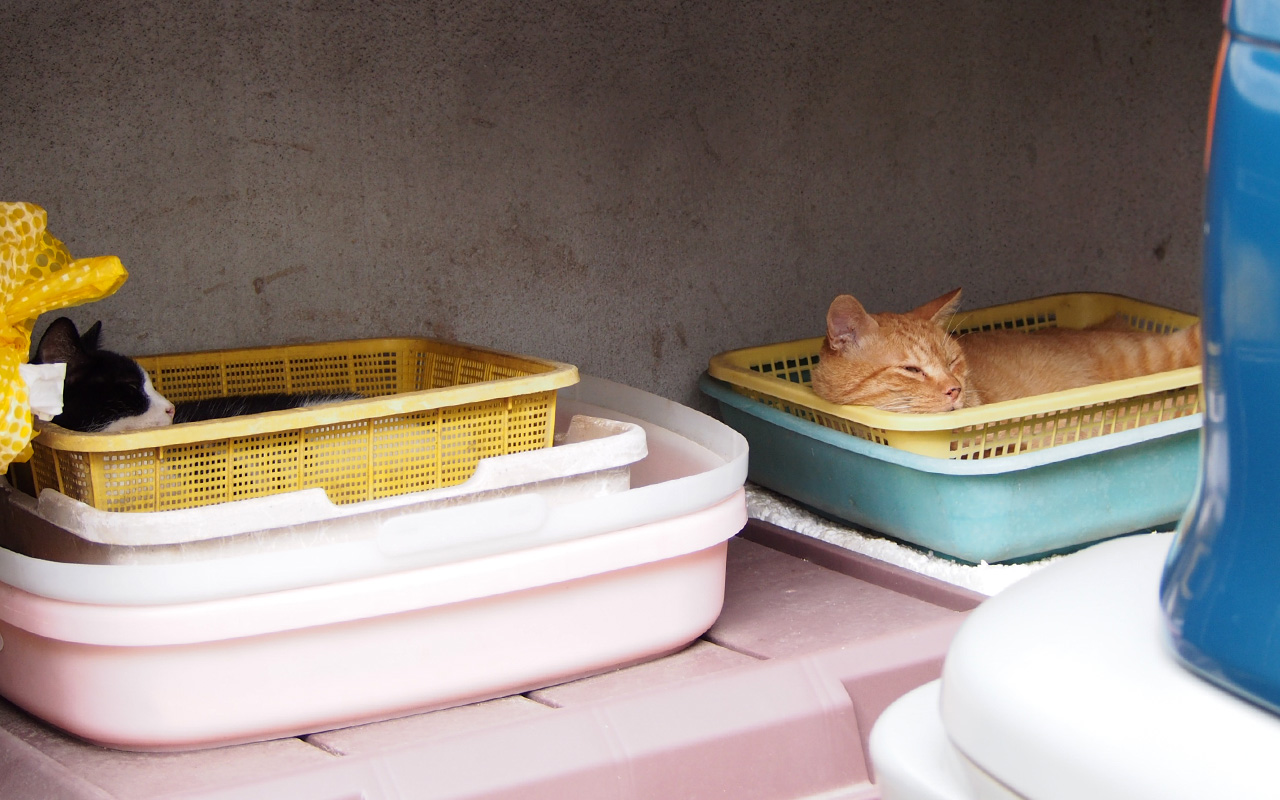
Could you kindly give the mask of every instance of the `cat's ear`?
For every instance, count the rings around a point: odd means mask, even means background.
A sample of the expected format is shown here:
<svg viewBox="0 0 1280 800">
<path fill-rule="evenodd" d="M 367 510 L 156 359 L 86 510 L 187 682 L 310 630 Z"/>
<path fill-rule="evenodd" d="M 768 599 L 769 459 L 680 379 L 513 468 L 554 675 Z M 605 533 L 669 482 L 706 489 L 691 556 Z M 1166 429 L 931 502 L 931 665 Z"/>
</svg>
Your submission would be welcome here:
<svg viewBox="0 0 1280 800">
<path fill-rule="evenodd" d="M 43 335 L 36 349 L 36 363 L 52 364 L 57 363 L 73 363 L 83 354 L 80 337 L 73 322 L 69 318 L 61 317 L 50 324 Z"/>
<path fill-rule="evenodd" d="M 956 311 L 960 301 L 961 289 L 957 288 L 929 302 L 910 312 L 911 315 L 939 323 L 945 327 L 948 320 Z"/>
<path fill-rule="evenodd" d="M 879 326 L 876 320 L 867 313 L 862 305 L 851 295 L 839 295 L 830 305 L 827 316 L 827 340 L 831 348 L 837 351 L 841 351 L 850 346 L 855 345 Z"/>
<path fill-rule="evenodd" d="M 97 350 L 100 344 L 101 330 L 101 321 L 97 321 L 80 336 L 80 348 L 86 352 Z"/>
</svg>

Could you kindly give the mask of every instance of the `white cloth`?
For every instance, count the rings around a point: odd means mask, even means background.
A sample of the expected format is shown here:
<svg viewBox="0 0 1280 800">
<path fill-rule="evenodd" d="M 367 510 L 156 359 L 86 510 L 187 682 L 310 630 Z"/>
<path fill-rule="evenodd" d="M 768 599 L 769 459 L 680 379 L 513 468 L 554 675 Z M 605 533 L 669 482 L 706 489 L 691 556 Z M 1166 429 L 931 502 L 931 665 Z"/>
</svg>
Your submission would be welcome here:
<svg viewBox="0 0 1280 800">
<path fill-rule="evenodd" d="M 29 406 L 34 417 L 47 422 L 63 412 L 63 391 L 66 369 L 66 363 L 54 363 L 52 364 L 19 364 L 19 373 L 28 390 Z"/>
</svg>

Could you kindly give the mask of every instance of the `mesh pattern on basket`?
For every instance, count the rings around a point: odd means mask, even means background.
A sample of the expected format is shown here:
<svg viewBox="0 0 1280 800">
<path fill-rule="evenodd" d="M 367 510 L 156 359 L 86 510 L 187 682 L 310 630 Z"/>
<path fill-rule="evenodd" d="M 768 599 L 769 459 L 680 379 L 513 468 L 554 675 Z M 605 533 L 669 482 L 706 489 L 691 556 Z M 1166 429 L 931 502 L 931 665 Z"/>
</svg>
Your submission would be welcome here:
<svg viewBox="0 0 1280 800">
<path fill-rule="evenodd" d="M 267 415 L 284 421 L 263 430 L 262 417 L 237 420 L 233 435 L 206 440 L 194 428 L 191 439 L 136 449 L 105 452 L 77 452 L 59 447 L 57 436 L 37 438 L 32 473 L 38 488 L 51 487 L 104 511 L 143 511 L 188 508 L 315 487 L 323 488 L 334 503 L 344 504 L 459 484 L 470 478 L 481 458 L 551 446 L 554 427 L 556 388 L 576 380 L 576 370 L 562 365 L 418 338 L 161 356 L 139 359 L 161 394 L 174 401 L 275 392 L 355 392 L 371 398 L 360 402 L 358 418 L 311 426 L 291 427 L 289 417 L 315 412 L 311 409 Z M 462 387 L 480 388 L 492 381 L 532 377 L 534 382 L 507 396 L 483 397 Z"/>
<path fill-rule="evenodd" d="M 1192 414 L 1199 411 L 1199 386 L 1189 386 L 1146 395 L 1127 401 L 1115 401 L 1063 409 L 1055 412 L 1003 419 L 983 424 L 942 430 L 949 440 L 948 449 L 951 458 L 972 460 L 1010 455 L 1086 439 Z M 897 447 L 902 433 L 866 425 L 759 392 L 740 390 L 742 394 L 784 412 L 859 438 Z"/>
</svg>

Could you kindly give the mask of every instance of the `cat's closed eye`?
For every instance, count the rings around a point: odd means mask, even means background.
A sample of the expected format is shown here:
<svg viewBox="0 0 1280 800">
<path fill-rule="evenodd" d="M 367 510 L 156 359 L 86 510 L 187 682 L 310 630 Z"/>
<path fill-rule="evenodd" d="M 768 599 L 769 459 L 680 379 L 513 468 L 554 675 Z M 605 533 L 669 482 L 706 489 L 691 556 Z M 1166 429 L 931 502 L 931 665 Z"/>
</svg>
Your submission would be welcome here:
<svg viewBox="0 0 1280 800">
<path fill-rule="evenodd" d="M 900 368 L 909 373 L 923 375 L 924 373 L 923 369 L 917 366 L 913 365 L 905 365 Z"/>
</svg>

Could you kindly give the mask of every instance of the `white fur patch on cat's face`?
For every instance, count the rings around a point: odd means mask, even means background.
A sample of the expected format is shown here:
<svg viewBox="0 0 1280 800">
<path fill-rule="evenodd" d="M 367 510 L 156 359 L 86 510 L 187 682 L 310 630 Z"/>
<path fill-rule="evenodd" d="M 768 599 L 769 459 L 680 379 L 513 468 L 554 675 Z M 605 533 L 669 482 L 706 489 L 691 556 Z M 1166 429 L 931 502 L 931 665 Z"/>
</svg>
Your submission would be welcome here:
<svg viewBox="0 0 1280 800">
<path fill-rule="evenodd" d="M 145 412 L 135 416 L 119 419 L 102 429 L 102 432 L 115 433 L 147 429 L 167 426 L 172 424 L 175 410 L 174 405 L 156 391 L 149 378 L 144 372 L 143 393 L 149 402 L 149 406 Z"/>
</svg>

